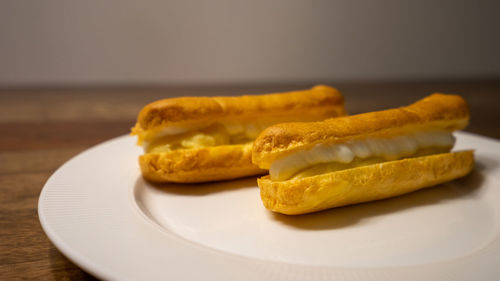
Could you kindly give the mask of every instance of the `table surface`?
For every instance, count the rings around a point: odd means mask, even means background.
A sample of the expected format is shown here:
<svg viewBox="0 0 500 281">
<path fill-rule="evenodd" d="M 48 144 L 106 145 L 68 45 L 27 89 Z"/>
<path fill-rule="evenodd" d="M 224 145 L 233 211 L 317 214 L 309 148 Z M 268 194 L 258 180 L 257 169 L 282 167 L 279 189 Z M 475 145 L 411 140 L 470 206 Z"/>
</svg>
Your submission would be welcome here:
<svg viewBox="0 0 500 281">
<path fill-rule="evenodd" d="M 4 135 L 0 141 L 0 279 L 5 280 L 24 278 L 50 280 L 95 280 L 92 276 L 81 270 L 58 251 L 46 237 L 39 223 L 37 208 L 38 197 L 44 184 L 51 174 L 62 164 L 78 153 L 105 140 L 128 133 L 135 122 L 136 115 L 145 104 L 161 98 L 190 95 L 200 96 L 256 94 L 307 88 L 313 84 L 280 85 L 210 86 L 110 88 L 0 89 L 0 130 Z M 470 104 L 472 120 L 466 131 L 500 139 L 500 80 L 479 81 L 387 82 L 331 83 L 344 94 L 347 111 L 352 114 L 406 105 L 433 92 L 455 93 L 463 96 Z"/>
</svg>

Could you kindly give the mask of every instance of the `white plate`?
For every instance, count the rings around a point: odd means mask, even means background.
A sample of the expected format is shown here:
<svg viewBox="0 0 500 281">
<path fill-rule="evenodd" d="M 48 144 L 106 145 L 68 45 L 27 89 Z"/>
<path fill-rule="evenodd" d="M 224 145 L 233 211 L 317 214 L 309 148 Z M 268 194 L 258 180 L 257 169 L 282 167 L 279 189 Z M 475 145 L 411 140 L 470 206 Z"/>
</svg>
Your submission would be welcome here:
<svg viewBox="0 0 500 281">
<path fill-rule="evenodd" d="M 118 280 L 417 280 L 496 280 L 500 274 L 500 160 L 500 142 L 468 133 L 457 133 L 457 149 L 476 148 L 476 169 L 470 176 L 441 186 L 386 200 L 335 209 L 303 216 L 288 216 L 273 214 L 263 207 L 259 197 L 259 191 L 254 178 L 200 185 L 151 185 L 141 179 L 136 157 L 142 152 L 135 145 L 135 140 L 127 136 L 117 138 L 94 147 L 78 155 L 58 169 L 45 185 L 39 199 L 39 217 L 44 230 L 58 249 L 75 263 L 99 278 Z"/>
</svg>

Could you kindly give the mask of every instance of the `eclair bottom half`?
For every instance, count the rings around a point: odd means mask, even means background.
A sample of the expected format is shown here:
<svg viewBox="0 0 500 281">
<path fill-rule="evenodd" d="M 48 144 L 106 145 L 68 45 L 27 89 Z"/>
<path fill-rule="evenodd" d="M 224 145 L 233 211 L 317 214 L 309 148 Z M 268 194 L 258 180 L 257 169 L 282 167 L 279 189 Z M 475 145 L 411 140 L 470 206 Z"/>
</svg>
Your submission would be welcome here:
<svg viewBox="0 0 500 281">
<path fill-rule="evenodd" d="M 164 182 L 193 183 L 233 179 L 253 175 L 263 174 L 267 171 L 259 168 L 251 162 L 252 144 L 226 145 L 189 149 L 175 150 L 167 152 L 149 153 L 140 156 L 139 161 L 140 167 L 144 178 L 153 182 Z"/>
<path fill-rule="evenodd" d="M 336 207 L 377 200 L 393 197 L 446 182 L 466 175 L 473 169 L 474 163 L 473 151 L 462 151 L 451 153 L 445 153 L 386 162 L 312 176 L 304 178 L 281 181 L 273 181 L 267 176 L 258 179 L 258 184 L 260 188 L 261 198 L 265 207 L 272 211 L 284 214 L 293 215 L 304 214 Z"/>
</svg>

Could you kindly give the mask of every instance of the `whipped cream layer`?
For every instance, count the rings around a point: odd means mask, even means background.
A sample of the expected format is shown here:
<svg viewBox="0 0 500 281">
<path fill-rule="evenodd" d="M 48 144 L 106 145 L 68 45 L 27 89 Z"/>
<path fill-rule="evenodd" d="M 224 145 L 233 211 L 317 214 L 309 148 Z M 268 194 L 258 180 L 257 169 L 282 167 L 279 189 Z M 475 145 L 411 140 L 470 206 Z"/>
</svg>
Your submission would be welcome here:
<svg viewBox="0 0 500 281">
<path fill-rule="evenodd" d="M 307 150 L 298 151 L 282 158 L 278 159 L 271 164 L 269 173 L 272 180 L 287 180 L 291 178 L 300 171 L 313 166 L 324 163 L 335 163 L 344 164 L 348 168 L 353 161 L 376 158 L 385 161 L 389 161 L 413 156 L 417 154 L 419 150 L 431 148 L 447 148 L 451 149 L 455 143 L 455 139 L 451 132 L 447 131 L 422 131 L 405 135 L 386 138 L 372 138 L 349 141 L 345 143 L 323 144 L 318 144 Z"/>
<path fill-rule="evenodd" d="M 255 139 L 262 130 L 271 125 L 272 124 L 266 123 L 250 123 L 228 122 L 216 122 L 218 123 L 206 124 L 192 125 L 188 127 L 172 126 L 164 128 L 156 132 L 152 138 L 156 139 L 168 136 L 183 134 L 191 132 L 200 132 L 208 130 L 209 131 L 214 131 L 213 127 L 219 127 L 215 130 L 219 131 L 223 131 L 230 135 L 241 134 L 245 134 L 249 138 Z"/>
<path fill-rule="evenodd" d="M 236 118 L 228 120 L 221 120 L 209 122 L 199 122 L 190 124 L 170 126 L 143 131 L 139 133 L 138 144 L 143 146 L 145 152 L 158 152 L 169 151 L 177 149 L 185 149 L 216 146 L 222 145 L 245 144 L 254 141 L 263 130 L 274 124 L 299 121 L 303 121 L 307 122 L 321 120 L 325 116 L 316 114 L 310 114 L 305 116 L 286 115 L 268 116 L 256 119 L 244 118 Z"/>
<path fill-rule="evenodd" d="M 264 129 L 277 122 L 276 120 L 270 121 L 241 122 L 235 121 L 218 122 L 214 123 L 193 125 L 188 127 L 167 127 L 157 131 L 141 142 L 145 152 L 163 152 L 178 149 L 186 149 L 224 145 L 251 143 L 260 133 Z"/>
</svg>

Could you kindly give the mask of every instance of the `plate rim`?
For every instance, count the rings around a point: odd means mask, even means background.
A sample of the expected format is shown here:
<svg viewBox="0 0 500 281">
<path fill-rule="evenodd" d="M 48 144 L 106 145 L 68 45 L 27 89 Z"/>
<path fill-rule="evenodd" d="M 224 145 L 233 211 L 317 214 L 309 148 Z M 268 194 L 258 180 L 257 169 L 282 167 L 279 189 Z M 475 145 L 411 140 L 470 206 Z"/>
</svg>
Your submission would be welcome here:
<svg viewBox="0 0 500 281">
<path fill-rule="evenodd" d="M 46 210 L 44 205 L 47 201 L 48 192 L 51 188 L 51 183 L 59 177 L 63 176 L 63 172 L 71 167 L 75 162 L 80 161 L 82 157 L 112 144 L 123 141 L 130 140 L 131 137 L 127 135 L 122 135 L 98 144 L 87 149 L 77 154 L 62 165 L 51 175 L 44 185 L 40 193 L 38 200 L 38 215 L 42 228 L 49 239 L 61 253 L 74 263 L 92 275 L 102 279 L 110 280 L 124 277 L 118 272 L 114 272 L 105 266 L 90 260 L 69 243 L 59 236 L 57 228 L 52 225 L 48 219 L 49 214 Z M 290 269 L 286 268 L 292 264 L 272 262 L 260 260 L 220 251 L 201 245 L 193 245 L 220 257 L 227 257 L 241 261 L 245 261 L 254 264 L 252 267 L 265 268 L 264 272 L 274 272 L 281 271 L 283 275 L 279 275 L 290 277 Z M 423 267 L 428 267 L 432 268 L 435 264 L 425 265 L 407 266 L 396 268 L 369 268 L 365 270 L 358 268 L 338 268 L 332 267 L 331 269 L 340 273 L 340 280 L 351 280 L 355 276 L 360 277 L 355 271 L 360 271 L 372 276 L 376 275 L 382 271 L 386 276 L 389 272 L 384 271 L 391 270 L 397 275 L 408 277 L 401 270 L 421 269 Z M 466 132 L 456 132 L 457 138 L 463 137 L 490 142 L 494 145 L 500 147 L 500 141 L 493 138 L 487 137 Z M 144 218 L 141 219 L 152 229 L 159 231 L 154 223 Z M 317 268 L 322 266 L 299 265 L 293 264 L 296 267 L 319 269 Z M 122 189 L 127 191 L 126 197 L 130 199 L 131 193 L 127 187 Z M 175 237 L 175 240 L 184 240 L 180 237 Z M 195 242 L 185 240 L 185 242 L 195 244 Z M 277 280 L 290 278 L 280 278 L 276 274 Z M 327 274 L 335 273 L 328 269 Z M 476 148 L 475 150 L 481 150 L 484 148 Z M 252 276 L 245 276 L 250 280 Z M 278 266 L 278 270 L 272 268 Z M 135 214 L 139 217 L 141 214 Z M 374 270 L 379 272 L 370 272 Z"/>
</svg>

